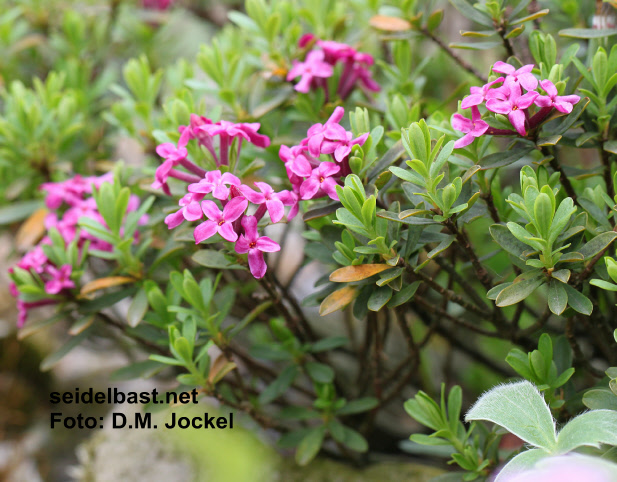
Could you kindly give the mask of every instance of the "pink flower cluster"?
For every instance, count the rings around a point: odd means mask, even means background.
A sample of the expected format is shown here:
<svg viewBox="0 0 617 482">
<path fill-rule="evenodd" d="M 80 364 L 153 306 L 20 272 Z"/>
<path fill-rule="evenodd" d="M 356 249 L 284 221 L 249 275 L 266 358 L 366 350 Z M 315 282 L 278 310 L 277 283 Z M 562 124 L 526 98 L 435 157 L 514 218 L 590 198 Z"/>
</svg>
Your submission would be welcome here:
<svg viewBox="0 0 617 482">
<path fill-rule="evenodd" d="M 306 34 L 299 40 L 299 46 L 303 48 L 310 45 L 320 47 L 309 50 L 304 61 L 293 60 L 293 65 L 287 75 L 287 82 L 300 77 L 300 81 L 294 87 L 296 91 L 304 93 L 323 87 L 328 99 L 329 93 L 327 79 L 334 75 L 334 69 L 337 64 L 342 64 L 342 69 L 336 93 L 343 100 L 347 98 L 357 85 L 366 92 L 378 92 L 380 88 L 373 78 L 369 69 L 374 63 L 373 57 L 366 53 L 359 52 L 349 45 L 333 41 L 316 39 L 313 34 Z"/>
<path fill-rule="evenodd" d="M 492 71 L 503 75 L 481 87 L 471 87 L 470 94 L 461 103 L 461 109 L 470 109 L 473 117 L 469 119 L 457 113 L 453 115 L 451 122 L 453 128 L 464 133 L 463 137 L 456 141 L 455 148 L 459 148 L 467 146 L 477 137 L 484 135 L 515 135 L 526 136 L 528 130 L 533 130 L 555 110 L 567 114 L 571 112 L 574 104 L 579 103 L 580 97 L 576 95 L 559 96 L 556 86 L 548 79 L 538 81 L 532 72 L 533 64 L 526 65 L 518 69 L 504 62 L 498 61 L 493 65 Z M 507 116 L 514 130 L 492 128 L 483 120 L 478 107 L 483 103 L 488 111 Z M 539 85 L 544 94 L 537 91 Z M 531 107 L 535 105 L 536 109 L 531 113 Z"/>
<path fill-rule="evenodd" d="M 209 151 L 219 167 L 228 166 L 230 146 L 234 139 L 239 139 L 237 157 L 239 155 L 243 140 L 262 148 L 269 146 L 269 137 L 256 133 L 261 124 L 236 124 L 226 121 L 213 123 L 208 119 L 192 114 L 189 126 L 180 126 L 181 137 L 177 145 L 168 143 L 159 145 L 156 152 L 166 159 L 156 171 L 154 188 L 162 188 L 168 194 L 167 178 L 172 177 L 188 183 L 187 192 L 179 201 L 180 210 L 165 217 L 165 222 L 170 230 L 185 222 L 202 221 L 193 231 L 196 245 L 218 233 L 224 240 L 235 243 L 235 251 L 240 254 L 248 254 L 249 269 L 255 278 L 262 278 L 268 269 L 262 253 L 280 251 L 280 246 L 268 237 L 258 235 L 257 224 L 267 212 L 272 223 L 280 222 L 285 215 L 284 206 L 291 206 L 286 219 L 292 219 L 298 211 L 298 199 L 295 194 L 286 190 L 277 192 L 266 182 L 254 182 L 256 189 L 242 183 L 238 177 L 222 169 L 206 171 L 188 159 L 187 145 L 190 140 L 195 140 Z M 214 137 L 218 137 L 218 155 L 214 143 Z M 186 171 L 174 169 L 180 166 Z M 208 194 L 213 199 L 205 199 Z"/>
<path fill-rule="evenodd" d="M 307 131 L 307 136 L 299 145 L 291 147 L 282 145 L 279 151 L 280 158 L 285 163 L 286 171 L 293 188 L 293 192 L 302 200 L 313 199 L 328 196 L 334 200 L 338 200 L 336 185 L 342 185 L 342 178 L 352 172 L 349 166 L 349 157 L 353 145 L 363 145 L 368 137 L 368 132 L 354 139 L 352 133 L 345 130 L 339 123 L 345 113 L 343 107 L 337 107 L 325 124 L 315 124 Z M 321 160 L 321 154 L 330 156 L 334 162 Z"/>
<path fill-rule="evenodd" d="M 78 175 L 71 179 L 62 182 L 41 184 L 41 189 L 48 193 L 45 200 L 46 206 L 52 211 L 47 214 L 44 222 L 47 230 L 56 229 L 62 237 L 65 243 L 69 244 L 77 238 L 77 243 L 80 248 L 88 241 L 91 248 L 106 251 L 113 251 L 112 245 L 83 230 L 78 230 L 78 220 L 84 216 L 99 222 L 105 226 L 105 221 L 97 209 L 95 200 L 91 195 L 93 186 L 97 189 L 105 182 L 113 182 L 113 175 L 109 173 L 98 177 L 82 177 Z M 53 298 L 28 302 L 18 299 L 17 304 L 19 313 L 18 326 L 22 327 L 27 318 L 28 310 L 40 306 L 57 303 L 62 298 L 54 297 L 76 287 L 71 278 L 73 267 L 68 264 L 57 267 L 46 255 L 42 246 L 52 244 L 50 237 L 46 236 L 17 263 L 16 267 L 28 271 L 43 282 L 45 292 Z M 139 200 L 137 196 L 131 195 L 127 211 L 133 211 L 139 208 Z M 20 292 L 13 282 L 10 287 L 11 295 L 18 297 Z M 143 217 L 140 223 L 146 222 L 148 217 Z M 9 273 L 14 273 L 14 268 L 10 268 Z M 64 212 L 59 213 L 62 207 Z"/>
<path fill-rule="evenodd" d="M 175 0 L 143 0 L 141 1 L 143 8 L 149 9 L 160 10 L 165 10 L 169 8 L 174 1 Z"/>
</svg>

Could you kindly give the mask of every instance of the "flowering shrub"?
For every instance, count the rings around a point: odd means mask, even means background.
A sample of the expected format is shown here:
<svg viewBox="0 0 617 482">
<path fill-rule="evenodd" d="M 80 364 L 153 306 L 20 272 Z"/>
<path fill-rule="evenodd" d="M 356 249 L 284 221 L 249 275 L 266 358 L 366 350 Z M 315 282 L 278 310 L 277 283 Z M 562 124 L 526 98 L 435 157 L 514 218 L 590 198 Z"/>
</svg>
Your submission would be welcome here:
<svg viewBox="0 0 617 482">
<path fill-rule="evenodd" d="M 404 449 L 414 454 L 436 453 L 430 445 L 442 446 L 461 480 L 488 480 L 503 466 L 498 480 L 531 480 L 557 476 L 560 462 L 592 478 L 614 473 L 617 354 L 616 168 L 617 49 L 614 28 L 575 28 L 594 14 L 584 2 L 450 1 L 453 8 L 435 10 L 424 2 L 302 2 L 247 0 L 244 11 L 228 10 L 228 23 L 196 51 L 164 62 L 148 48 L 123 64 L 121 77 L 107 58 L 90 66 L 88 79 L 76 78 L 70 62 L 46 62 L 47 80 L 25 85 L 18 55 L 11 58 L 0 113 L 2 224 L 17 229 L 15 246 L 25 255 L 10 270 L 21 338 L 50 325 L 69 322 L 66 344 L 42 363 L 46 370 L 79 343 L 112 330 L 131 340 L 135 362 L 121 369 L 115 376 L 136 377 L 157 373 L 177 380 L 179 390 L 193 389 L 253 418 L 304 466 L 320 453 L 362 463 L 365 452 L 386 450 L 414 431 Z M 189 2 L 180 2 L 165 12 L 143 12 L 141 8 L 167 10 L 171 2 L 143 2 L 109 9 L 107 39 L 116 46 L 129 41 L 124 22 L 137 22 L 153 39 L 170 29 L 181 39 L 190 22 L 173 24 L 187 7 L 200 18 L 211 18 Z M 66 12 L 56 45 L 60 58 L 85 59 L 92 48 L 81 23 Z M 141 155 L 123 153 L 131 163 L 109 163 L 114 144 L 122 136 L 141 146 Z M 463 38 L 484 40 L 448 44 L 442 20 L 464 16 Z M 513 433 L 528 445 L 508 449 L 502 428 Z M 415 425 L 404 425 L 394 409 L 404 406 Z M 464 418 L 461 409 L 487 389 Z M 595 17 L 614 11 L 608 1 Z M 459 49 L 474 49 L 483 55 L 464 55 Z"/>
</svg>

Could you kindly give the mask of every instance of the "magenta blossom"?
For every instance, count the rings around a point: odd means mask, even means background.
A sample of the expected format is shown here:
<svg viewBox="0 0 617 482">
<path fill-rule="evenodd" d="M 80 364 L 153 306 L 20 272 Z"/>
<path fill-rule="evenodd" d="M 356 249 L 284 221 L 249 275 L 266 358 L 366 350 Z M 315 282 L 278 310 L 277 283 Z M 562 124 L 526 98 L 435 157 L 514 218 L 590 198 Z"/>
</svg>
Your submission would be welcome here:
<svg viewBox="0 0 617 482">
<path fill-rule="evenodd" d="M 242 185 L 240 189 L 243 195 L 252 203 L 258 205 L 265 204 L 268 212 L 273 223 L 279 222 L 284 217 L 284 200 L 288 201 L 286 195 L 281 196 L 282 193 L 276 193 L 270 185 L 264 182 L 254 182 L 261 192 L 261 193 L 256 192 L 246 185 Z"/>
<path fill-rule="evenodd" d="M 192 199 L 198 201 L 204 198 L 206 194 L 211 193 L 216 199 L 225 200 L 229 197 L 230 189 L 228 186 L 234 186 L 239 187 L 241 183 L 240 179 L 234 175 L 228 172 L 221 174 L 220 170 L 206 172 L 205 178 L 196 183 L 190 184 L 188 187 L 188 191 L 194 195 Z"/>
<path fill-rule="evenodd" d="M 312 165 L 304 153 L 307 149 L 306 146 L 297 146 L 289 147 L 282 144 L 279 150 L 279 158 L 284 162 L 287 169 L 296 175 L 302 177 L 309 177 L 312 171 Z"/>
<path fill-rule="evenodd" d="M 535 98 L 535 104 L 541 107 L 553 107 L 560 112 L 567 114 L 573 111 L 573 105 L 578 103 L 580 101 L 580 97 L 576 95 L 559 96 L 556 86 L 549 80 L 548 79 L 540 81 L 540 85 L 547 94 L 546 96 L 540 95 Z"/>
<path fill-rule="evenodd" d="M 347 44 L 329 40 L 318 40 L 317 44 L 322 48 L 325 55 L 325 61 L 333 65 L 340 61 L 343 61 L 354 57 L 356 50 Z"/>
<path fill-rule="evenodd" d="M 334 163 L 330 162 L 322 162 L 317 168 L 313 169 L 311 176 L 303 182 L 300 188 L 300 195 L 303 200 L 314 198 L 319 192 L 323 192 L 329 196 L 333 200 L 339 200 L 336 190 L 337 182 L 330 176 L 332 176 L 340 171 L 340 167 Z"/>
<path fill-rule="evenodd" d="M 351 152 L 353 145 L 363 145 L 368 137 L 368 132 L 352 140 L 353 136 L 351 132 L 345 132 L 345 137 L 342 139 L 332 140 L 328 139 L 324 140 L 321 150 L 322 154 L 334 154 L 334 157 L 337 162 L 342 162 Z"/>
<path fill-rule="evenodd" d="M 507 84 L 512 83 L 520 83 L 520 85 L 528 91 L 532 91 L 536 89 L 539 81 L 536 78 L 531 72 L 533 68 L 533 64 L 526 65 L 517 70 L 512 65 L 499 61 L 493 65 L 492 70 L 495 72 L 505 74 L 507 75 L 505 83 Z"/>
<path fill-rule="evenodd" d="M 218 232 L 227 241 L 234 242 L 238 239 L 238 235 L 235 230 L 232 223 L 242 215 L 246 210 L 248 206 L 248 201 L 243 197 L 235 197 L 225 205 L 222 212 L 213 201 L 208 200 L 202 201 L 201 205 L 202 209 L 208 220 L 197 226 L 194 231 L 194 237 L 197 244 L 209 238 Z"/>
<path fill-rule="evenodd" d="M 60 267 L 59 269 L 49 264 L 46 269 L 46 273 L 50 275 L 51 279 L 45 283 L 45 291 L 49 294 L 55 295 L 64 289 L 75 288 L 75 284 L 70 278 L 72 271 L 72 266 L 67 264 Z"/>
<path fill-rule="evenodd" d="M 344 129 L 338 124 L 344 115 L 344 109 L 340 106 L 335 108 L 332 114 L 325 124 L 315 124 L 308 129 L 307 136 L 307 142 L 309 153 L 313 156 L 318 157 L 321 153 L 321 144 L 328 133 L 327 137 L 331 139 L 345 138 Z"/>
<path fill-rule="evenodd" d="M 235 246 L 236 252 L 240 254 L 248 253 L 248 262 L 251 273 L 256 279 L 262 278 L 265 274 L 267 270 L 267 266 L 264 259 L 263 252 L 275 252 L 280 250 L 280 246 L 267 236 L 259 236 L 257 232 L 257 219 L 253 216 L 245 216 L 241 223 L 244 228 L 244 234 L 240 236 Z"/>
<path fill-rule="evenodd" d="M 461 148 L 471 144 L 476 137 L 480 137 L 482 135 L 489 129 L 489 125 L 484 121 L 482 119 L 477 106 L 471 106 L 472 116 L 472 120 L 468 119 L 457 113 L 453 115 L 451 122 L 452 127 L 457 130 L 465 133 L 465 136 L 457 140 L 454 145 L 455 148 Z"/>
<path fill-rule="evenodd" d="M 174 0 L 142 0 L 142 6 L 147 9 L 165 10 L 170 7 Z"/>
<path fill-rule="evenodd" d="M 240 137 L 257 146 L 263 148 L 270 146 L 270 140 L 267 136 L 257 133 L 257 131 L 260 127 L 260 123 L 235 123 L 223 120 L 222 120 L 214 124 L 206 125 L 203 128 L 212 136 L 217 135 L 221 136 L 222 139 L 226 137 L 230 139 L 236 137 Z"/>
<path fill-rule="evenodd" d="M 191 221 L 195 221 L 201 219 L 203 214 L 199 202 L 195 200 L 193 194 L 189 193 L 180 199 L 179 204 L 182 208 L 176 212 L 169 215 L 165 218 L 165 223 L 168 227 L 168 229 L 172 229 L 180 225 L 184 220 Z"/>
<path fill-rule="evenodd" d="M 485 101 L 490 92 L 495 90 L 491 88 L 496 84 L 504 81 L 504 77 L 500 77 L 488 83 L 481 87 L 472 86 L 470 89 L 471 94 L 464 98 L 461 104 L 461 109 L 467 109 L 470 107 L 479 105 Z"/>
<path fill-rule="evenodd" d="M 308 53 L 304 62 L 295 61 L 287 76 L 287 81 L 290 81 L 301 75 L 301 78 L 294 88 L 297 92 L 308 93 L 312 82 L 314 78 L 330 78 L 333 74 L 333 69 L 331 65 L 324 61 L 324 51 L 320 50 L 313 50 Z"/>
<path fill-rule="evenodd" d="M 526 118 L 525 109 L 531 106 L 536 98 L 539 94 L 536 92 L 528 92 L 522 96 L 520 86 L 516 83 L 511 83 L 503 89 L 509 89 L 510 92 L 507 100 L 489 99 L 486 104 L 487 109 L 498 114 L 507 115 L 511 123 L 515 128 L 518 133 L 522 136 L 526 136 L 525 124 Z"/>
<path fill-rule="evenodd" d="M 25 254 L 22 258 L 17 264 L 18 267 L 25 270 L 31 270 L 39 274 L 43 272 L 48 259 L 43 250 L 41 245 L 38 245 L 30 251 Z"/>
<path fill-rule="evenodd" d="M 303 35 L 302 35 L 298 41 L 298 47 L 303 48 L 305 47 L 315 40 L 316 38 L 312 33 L 308 33 Z"/>
</svg>

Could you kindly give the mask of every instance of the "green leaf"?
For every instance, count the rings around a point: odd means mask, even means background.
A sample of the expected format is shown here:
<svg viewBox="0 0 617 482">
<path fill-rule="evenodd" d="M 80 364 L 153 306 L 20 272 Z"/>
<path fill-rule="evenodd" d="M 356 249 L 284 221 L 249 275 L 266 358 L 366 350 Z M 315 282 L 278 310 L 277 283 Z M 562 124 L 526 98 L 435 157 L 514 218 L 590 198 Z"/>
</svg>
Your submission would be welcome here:
<svg viewBox="0 0 617 482">
<path fill-rule="evenodd" d="M 316 456 L 320 449 L 324 439 L 325 431 L 325 426 L 317 426 L 319 427 L 312 428 L 304 437 L 300 442 L 296 451 L 295 458 L 296 462 L 301 466 L 305 466 Z"/>
<path fill-rule="evenodd" d="M 45 372 L 49 370 L 71 351 L 87 338 L 93 330 L 93 326 L 90 326 L 77 335 L 72 337 L 56 351 L 43 359 L 40 365 L 40 370 Z"/>
<path fill-rule="evenodd" d="M 568 298 L 565 290 L 562 283 L 558 281 L 551 279 L 548 286 L 548 306 L 552 313 L 559 315 L 566 309 L 567 305 Z"/>
<path fill-rule="evenodd" d="M 492 237 L 495 241 L 500 246 L 507 252 L 521 259 L 523 252 L 528 251 L 528 245 L 524 243 L 515 237 L 506 226 L 498 224 L 490 225 L 489 231 Z"/>
<path fill-rule="evenodd" d="M 584 39 L 602 38 L 617 35 L 617 29 L 598 29 L 576 28 L 571 28 L 559 31 L 559 35 L 565 37 Z"/>
<path fill-rule="evenodd" d="M 350 428 L 335 422 L 340 426 L 338 430 L 330 430 L 333 438 L 347 447 L 354 451 L 362 453 L 368 451 L 368 443 L 360 433 Z"/>
<path fill-rule="evenodd" d="M 580 415 L 568 422 L 562 430 L 558 433 L 557 442 L 556 453 L 560 454 L 569 452 L 581 446 L 589 446 L 600 448 L 601 443 L 617 446 L 617 412 L 610 410 L 595 410 Z"/>
<path fill-rule="evenodd" d="M 519 148 L 491 154 L 482 158 L 477 164 L 481 166 L 481 170 L 487 170 L 507 166 L 522 159 L 522 158 L 534 150 L 530 146 L 525 148 Z"/>
<path fill-rule="evenodd" d="M 277 398 L 287 391 L 295 379 L 298 373 L 298 369 L 296 365 L 290 365 L 285 368 L 273 382 L 259 395 L 258 400 L 261 405 L 264 405 L 269 403 Z"/>
<path fill-rule="evenodd" d="M 465 421 L 476 420 L 486 420 L 497 424 L 503 427 L 526 442 L 550 452 L 557 446 L 557 439 L 554 423 L 551 412 L 540 393 L 532 383 L 526 381 L 497 386 L 486 393 L 474 404 L 465 417 Z"/>
<path fill-rule="evenodd" d="M 617 291 L 617 284 L 615 284 L 602 280 L 598 279 L 594 279 L 590 281 L 590 285 L 596 286 L 602 289 L 610 291 Z"/>
<path fill-rule="evenodd" d="M 465 17 L 482 25 L 493 28 L 493 22 L 491 18 L 485 13 L 475 8 L 465 0 L 450 0 L 450 3 Z"/>
<path fill-rule="evenodd" d="M 42 202 L 37 200 L 35 201 L 13 202 L 10 205 L 0 208 L 0 225 L 4 225 L 25 219 L 38 209 L 42 207 Z"/>
<path fill-rule="evenodd" d="M 391 298 L 387 305 L 390 309 L 403 304 L 410 300 L 414 295 L 421 283 L 419 280 L 407 285 L 403 288 Z"/>
<path fill-rule="evenodd" d="M 245 269 L 242 266 L 229 261 L 225 255 L 220 251 L 208 249 L 203 249 L 196 252 L 192 257 L 193 261 L 205 267 L 217 269 Z"/>
<path fill-rule="evenodd" d="M 617 233 L 612 231 L 608 231 L 610 232 L 605 232 L 595 237 L 588 242 L 579 249 L 578 250 L 583 256 L 585 260 L 591 259 L 611 244 L 617 237 Z"/>
<path fill-rule="evenodd" d="M 367 305 L 370 311 L 378 311 L 391 299 L 392 295 L 392 289 L 386 286 L 382 286 L 384 287 L 379 287 L 374 290 L 369 299 Z"/>
<path fill-rule="evenodd" d="M 354 414 L 361 413 L 365 412 L 374 408 L 378 405 L 378 400 L 372 397 L 366 397 L 347 402 L 343 407 L 339 409 L 336 413 L 341 416 Z"/>
<path fill-rule="evenodd" d="M 335 374 L 332 368 L 327 365 L 321 363 L 315 362 L 308 362 L 303 365 L 308 375 L 312 380 L 318 383 L 331 383 L 334 379 Z"/>
<path fill-rule="evenodd" d="M 544 283 L 544 279 L 529 279 L 516 282 L 504 289 L 496 298 L 496 305 L 499 307 L 509 306 L 517 303 L 523 300 L 529 296 L 540 286 Z"/>
<path fill-rule="evenodd" d="M 593 309 L 593 305 L 591 301 L 584 295 L 575 289 L 568 285 L 564 284 L 563 286 L 565 289 L 568 296 L 568 305 L 578 312 L 586 315 L 590 315 Z"/>
<path fill-rule="evenodd" d="M 334 336 L 325 338 L 317 342 L 312 344 L 310 351 L 314 353 L 332 350 L 339 347 L 347 345 L 349 342 L 348 338 L 343 336 Z"/>
<path fill-rule="evenodd" d="M 130 305 L 127 314 L 127 322 L 130 327 L 135 327 L 141 322 L 145 315 L 148 309 L 148 300 L 147 295 L 145 289 L 142 288 L 138 291 Z"/>
<path fill-rule="evenodd" d="M 134 363 L 133 363 L 114 371 L 110 376 L 110 380 L 115 381 L 119 381 L 132 380 L 138 378 L 149 378 L 157 372 L 161 370 L 160 362 L 153 360 L 146 360 Z"/>
<path fill-rule="evenodd" d="M 598 389 L 593 389 L 586 392 L 583 396 L 583 402 L 589 409 L 594 410 L 604 409 L 617 411 L 617 397 L 611 390 L 603 388 Z"/>
<path fill-rule="evenodd" d="M 377 217 L 383 218 L 392 221 L 404 224 L 413 225 L 421 225 L 438 224 L 432 219 L 419 217 L 417 216 L 410 216 L 403 219 L 400 219 L 398 214 L 393 212 L 387 211 L 382 211 L 377 213 Z"/>
</svg>

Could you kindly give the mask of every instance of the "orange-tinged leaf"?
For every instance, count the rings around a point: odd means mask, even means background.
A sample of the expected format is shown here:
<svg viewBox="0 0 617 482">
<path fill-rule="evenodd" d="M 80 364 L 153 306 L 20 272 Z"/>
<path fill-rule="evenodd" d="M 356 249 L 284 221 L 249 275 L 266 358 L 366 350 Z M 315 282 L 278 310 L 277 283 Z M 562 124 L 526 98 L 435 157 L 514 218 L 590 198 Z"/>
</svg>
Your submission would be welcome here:
<svg viewBox="0 0 617 482">
<path fill-rule="evenodd" d="M 80 292 L 81 295 L 85 295 L 99 290 L 123 284 L 132 283 L 136 281 L 136 279 L 131 277 L 119 276 L 112 276 L 110 277 L 100 278 L 89 282 L 83 286 Z"/>
<path fill-rule="evenodd" d="M 40 208 L 33 213 L 20 227 L 16 235 L 16 245 L 21 250 L 25 250 L 32 247 L 42 238 L 46 231 L 44 221 L 48 211 L 46 208 Z"/>
<path fill-rule="evenodd" d="M 357 293 L 357 287 L 351 286 L 347 286 L 334 292 L 327 296 L 323 301 L 320 306 L 319 312 L 321 316 L 327 315 L 343 308 L 349 304 L 355 297 Z"/>
<path fill-rule="evenodd" d="M 347 266 L 336 270 L 329 277 L 330 281 L 337 282 L 349 282 L 360 281 L 386 270 L 390 268 L 390 266 L 385 264 L 364 264 L 366 265 Z"/>
<path fill-rule="evenodd" d="M 370 20 L 370 25 L 375 28 L 380 30 L 392 32 L 398 32 L 410 30 L 412 28 L 411 24 L 407 21 L 401 18 L 381 15 L 375 15 Z"/>
<path fill-rule="evenodd" d="M 238 366 L 234 363 L 229 361 L 223 356 L 219 356 L 214 362 L 211 367 L 208 376 L 208 381 L 213 384 L 215 384 L 219 381 L 228 373 Z"/>
</svg>

